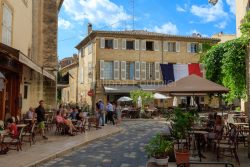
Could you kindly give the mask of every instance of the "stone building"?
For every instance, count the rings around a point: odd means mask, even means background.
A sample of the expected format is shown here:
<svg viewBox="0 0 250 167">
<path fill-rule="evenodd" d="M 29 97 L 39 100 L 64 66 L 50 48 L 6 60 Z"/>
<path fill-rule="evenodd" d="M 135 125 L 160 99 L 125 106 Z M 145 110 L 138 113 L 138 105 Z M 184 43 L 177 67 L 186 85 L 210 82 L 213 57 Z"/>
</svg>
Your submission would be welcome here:
<svg viewBox="0 0 250 167">
<path fill-rule="evenodd" d="M 225 43 L 227 41 L 231 40 L 236 39 L 236 35 L 234 34 L 225 34 L 222 32 L 212 35 L 212 38 L 216 38 L 221 40 L 220 41 L 219 43 Z"/>
<path fill-rule="evenodd" d="M 248 0 L 235 0 L 236 2 L 236 36 L 239 37 L 241 36 L 240 27 L 241 24 L 243 19 L 247 12 L 248 10 L 249 12 L 250 6 L 250 1 Z"/>
<path fill-rule="evenodd" d="M 71 57 L 67 57 L 63 59 L 59 62 L 60 67 L 59 70 L 60 78 L 58 75 L 58 81 L 57 88 L 59 92 L 61 95 L 61 99 L 60 99 L 62 104 L 76 104 L 77 102 L 76 98 L 77 100 L 78 83 L 78 55 L 74 55 Z"/>
<path fill-rule="evenodd" d="M 58 67 L 57 62 L 57 29 L 58 13 L 63 1 L 63 0 L 0 0 L 0 22 L 2 23 L 0 27 L 0 72 L 4 79 L 0 79 L 0 82 L 4 83 L 0 90 L 0 120 L 4 119 L 6 115 L 18 116 L 27 111 L 30 106 L 37 106 L 39 100 L 44 99 L 48 108 L 56 105 L 56 77 L 55 73 Z"/>
<path fill-rule="evenodd" d="M 131 90 L 140 89 L 146 90 L 149 89 L 154 90 L 155 88 L 163 83 L 160 68 L 160 64 L 169 63 L 179 63 L 183 64 L 194 63 L 198 63 L 199 61 L 203 43 L 215 44 L 220 41 L 218 39 L 206 38 L 199 36 L 185 36 L 169 35 L 141 30 L 121 31 L 98 31 L 92 30 L 92 25 L 89 23 L 88 30 L 89 34 L 75 47 L 79 50 L 79 76 L 78 101 L 81 94 L 84 96 L 84 100 L 90 105 L 99 99 L 114 101 L 121 96 L 128 96 Z M 86 94 L 93 91 L 94 95 L 90 97 Z"/>
</svg>

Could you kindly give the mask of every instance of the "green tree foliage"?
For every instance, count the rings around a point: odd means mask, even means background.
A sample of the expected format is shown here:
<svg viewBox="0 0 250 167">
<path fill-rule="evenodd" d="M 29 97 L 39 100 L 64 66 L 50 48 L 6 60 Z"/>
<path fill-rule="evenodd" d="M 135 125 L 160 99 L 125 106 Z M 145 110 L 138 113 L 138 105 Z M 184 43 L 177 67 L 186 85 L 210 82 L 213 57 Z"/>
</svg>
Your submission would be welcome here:
<svg viewBox="0 0 250 167">
<path fill-rule="evenodd" d="M 242 33 L 242 35 L 240 38 L 228 41 L 224 43 L 214 46 L 202 55 L 201 62 L 205 65 L 206 73 L 206 78 L 215 82 L 219 84 L 223 84 L 226 87 L 230 89 L 230 93 L 226 95 L 226 100 L 230 102 L 236 98 L 245 98 L 247 90 L 246 87 L 246 67 L 247 47 L 250 40 L 250 12 L 248 12 L 244 18 L 240 28 Z"/>
<path fill-rule="evenodd" d="M 142 102 L 142 106 L 143 106 L 150 103 L 150 101 L 151 103 L 153 99 L 153 95 L 152 92 L 148 92 L 141 90 L 134 90 L 130 92 L 130 96 L 133 100 L 134 103 L 137 103 L 138 101 L 139 96 L 141 96 Z"/>
<path fill-rule="evenodd" d="M 201 60 L 205 67 L 206 71 L 206 78 L 216 83 L 221 84 L 230 89 L 230 93 L 226 95 L 226 100 L 230 102 L 236 98 L 246 98 L 246 65 L 245 61 L 247 53 L 246 49 L 247 43 L 242 38 L 238 38 L 212 47 L 212 48 L 202 55 Z"/>
<path fill-rule="evenodd" d="M 248 11 L 244 18 L 242 23 L 240 27 L 241 32 L 242 34 L 241 38 L 247 42 L 249 42 L 250 40 L 250 11 Z"/>
</svg>

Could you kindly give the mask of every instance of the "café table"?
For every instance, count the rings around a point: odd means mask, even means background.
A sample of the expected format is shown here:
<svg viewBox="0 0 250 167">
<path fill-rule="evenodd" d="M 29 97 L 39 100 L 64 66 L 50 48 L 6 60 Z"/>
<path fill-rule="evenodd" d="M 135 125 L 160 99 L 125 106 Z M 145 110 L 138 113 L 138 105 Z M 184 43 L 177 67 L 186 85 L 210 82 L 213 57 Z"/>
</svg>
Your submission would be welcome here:
<svg viewBox="0 0 250 167">
<path fill-rule="evenodd" d="M 17 128 L 23 128 L 27 126 L 27 124 L 17 124 L 17 126 L 16 124 Z"/>
<path fill-rule="evenodd" d="M 198 155 L 201 163 L 201 158 L 205 157 L 206 156 L 202 155 L 201 150 L 201 141 L 203 137 L 204 139 L 204 135 L 208 134 L 210 132 L 208 132 L 204 130 L 193 130 L 187 133 L 190 133 L 188 134 L 194 135 L 193 145 L 195 146 L 196 145 L 197 147 Z M 196 144 L 195 143 L 196 141 Z M 195 148 L 194 149 L 195 151 Z"/>
</svg>

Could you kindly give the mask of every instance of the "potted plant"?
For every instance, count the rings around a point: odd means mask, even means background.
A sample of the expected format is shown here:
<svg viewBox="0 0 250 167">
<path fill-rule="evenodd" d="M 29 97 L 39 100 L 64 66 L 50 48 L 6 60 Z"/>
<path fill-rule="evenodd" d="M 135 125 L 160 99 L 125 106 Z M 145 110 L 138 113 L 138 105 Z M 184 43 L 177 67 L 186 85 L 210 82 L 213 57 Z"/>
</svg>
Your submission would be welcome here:
<svg viewBox="0 0 250 167">
<path fill-rule="evenodd" d="M 154 158 L 155 163 L 158 165 L 167 165 L 168 163 L 169 156 L 168 155 L 170 151 L 174 149 L 174 145 L 172 141 L 171 140 L 167 140 L 162 136 L 159 134 L 158 134 L 152 138 L 146 146 L 145 144 L 145 150 L 149 157 Z"/>
<path fill-rule="evenodd" d="M 173 133 L 172 132 L 173 136 L 176 139 L 177 143 L 177 149 L 175 149 L 176 161 L 177 164 L 186 163 L 190 162 L 189 161 L 189 150 L 184 148 L 184 145 L 187 141 L 187 134 L 191 129 L 191 127 L 194 122 L 195 118 L 195 112 L 193 111 L 184 111 L 179 108 L 175 108 L 174 111 L 172 119 L 173 125 L 172 123 Z M 180 149 L 180 143 L 182 147 Z"/>
</svg>

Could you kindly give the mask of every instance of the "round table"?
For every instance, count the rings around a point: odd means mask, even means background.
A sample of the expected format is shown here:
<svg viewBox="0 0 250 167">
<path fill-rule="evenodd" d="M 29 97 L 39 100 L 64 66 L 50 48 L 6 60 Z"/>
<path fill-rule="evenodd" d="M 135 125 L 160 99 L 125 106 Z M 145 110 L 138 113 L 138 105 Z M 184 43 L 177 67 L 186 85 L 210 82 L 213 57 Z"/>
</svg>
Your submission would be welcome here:
<svg viewBox="0 0 250 167">
<path fill-rule="evenodd" d="M 27 126 L 27 124 L 17 124 L 17 126 L 16 124 L 17 128 L 23 128 Z"/>
</svg>

